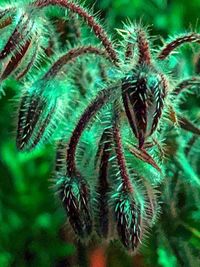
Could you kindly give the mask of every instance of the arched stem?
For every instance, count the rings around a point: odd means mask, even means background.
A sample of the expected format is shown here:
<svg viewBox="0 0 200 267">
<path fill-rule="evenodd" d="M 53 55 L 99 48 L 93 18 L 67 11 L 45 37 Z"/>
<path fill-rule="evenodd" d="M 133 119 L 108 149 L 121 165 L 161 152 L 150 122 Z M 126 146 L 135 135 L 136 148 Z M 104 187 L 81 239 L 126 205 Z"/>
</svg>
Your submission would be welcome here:
<svg viewBox="0 0 200 267">
<path fill-rule="evenodd" d="M 191 78 L 183 80 L 183 81 L 176 85 L 175 89 L 173 90 L 173 94 L 175 95 L 179 95 L 182 91 L 189 88 L 189 87 L 198 86 L 200 85 L 200 78 L 198 77 L 191 77 Z"/>
<path fill-rule="evenodd" d="M 98 179 L 96 188 L 97 196 L 97 213 L 96 211 L 97 219 L 97 231 L 99 235 L 105 237 L 103 238 L 107 238 L 109 227 L 109 211 L 108 198 L 108 194 L 110 190 L 110 185 L 108 180 L 109 164 L 109 160 L 111 152 L 112 142 L 112 132 L 109 131 L 111 130 L 105 129 L 103 133 L 99 142 L 99 145 L 98 150 L 96 155 L 95 166 L 98 161 Z"/>
<path fill-rule="evenodd" d="M 200 34 L 198 34 L 193 32 L 191 33 L 185 34 L 179 37 L 173 39 L 163 47 L 161 51 L 159 53 L 157 57 L 158 59 L 162 60 L 166 59 L 166 57 L 170 55 L 175 49 L 186 43 L 191 43 L 196 42 L 200 43 Z"/>
<path fill-rule="evenodd" d="M 191 87 L 195 86 L 199 86 L 200 84 L 200 78 L 198 77 L 191 77 L 191 78 L 184 80 L 178 84 L 175 88 L 173 92 L 174 95 L 178 95 L 183 91 Z M 179 114 L 177 114 L 177 117 L 180 127 L 185 130 L 191 132 L 195 134 L 200 135 L 200 129 L 193 123 L 188 119 Z M 174 114 L 176 114 L 175 111 Z"/>
<path fill-rule="evenodd" d="M 77 173 L 75 160 L 75 156 L 78 143 L 81 136 L 88 124 L 91 120 L 104 105 L 109 102 L 111 96 L 113 96 L 114 97 L 116 92 L 113 90 L 117 90 L 116 85 L 115 87 L 111 87 L 103 90 L 97 96 L 89 105 L 85 110 L 78 121 L 78 122 L 71 136 L 68 147 L 67 152 L 67 171 L 69 176 L 71 177 L 76 173 Z"/>
<path fill-rule="evenodd" d="M 124 155 L 123 147 L 122 142 L 121 134 L 120 133 L 120 129 L 118 113 L 116 106 L 115 104 L 114 116 L 113 121 L 113 137 L 115 145 L 115 149 L 118 165 L 120 173 L 122 180 L 123 190 L 126 191 L 133 192 L 133 188 L 132 187 L 127 169 L 126 162 Z"/>
<path fill-rule="evenodd" d="M 105 51 L 96 47 L 90 46 L 82 46 L 84 47 L 80 47 L 72 49 L 69 51 L 64 55 L 57 60 L 45 75 L 44 79 L 45 78 L 48 79 L 53 77 L 57 75 L 64 65 L 65 65 L 71 62 L 76 59 L 80 56 L 87 54 L 94 54 L 100 56 L 102 56 L 108 59 L 108 58 Z"/>
<path fill-rule="evenodd" d="M 35 2 L 32 4 L 36 7 L 40 8 L 45 7 L 51 5 L 55 5 L 63 7 L 77 14 L 84 19 L 84 20 L 93 31 L 96 36 L 101 42 L 105 48 L 112 62 L 117 65 L 117 63 L 119 60 L 116 52 L 113 46 L 111 41 L 104 30 L 101 26 L 97 21 L 93 15 L 91 15 L 80 5 L 67 0 L 39 0 Z"/>
</svg>

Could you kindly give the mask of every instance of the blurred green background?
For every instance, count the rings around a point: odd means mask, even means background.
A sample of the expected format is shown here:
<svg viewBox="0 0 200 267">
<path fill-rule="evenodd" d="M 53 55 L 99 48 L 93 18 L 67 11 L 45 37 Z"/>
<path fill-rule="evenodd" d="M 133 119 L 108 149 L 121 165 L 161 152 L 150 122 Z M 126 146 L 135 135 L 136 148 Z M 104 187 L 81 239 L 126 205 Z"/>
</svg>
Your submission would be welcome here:
<svg viewBox="0 0 200 267">
<path fill-rule="evenodd" d="M 11 79 L 7 83 L 6 95 L 0 101 L 0 267 L 7 267 L 12 266 L 23 267 L 27 266 L 42 267 L 67 266 L 67 258 L 75 254 L 76 249 L 72 243 L 63 240 L 62 235 L 62 228 L 66 218 L 50 187 L 51 183 L 50 179 L 54 166 L 55 150 L 53 146 L 49 145 L 31 154 L 21 153 L 17 152 L 15 145 L 15 129 L 17 108 L 18 106 L 16 97 L 19 87 Z M 199 22 L 200 0 L 184 0 L 148 0 L 144 1 L 138 0 L 103 0 L 92 1 L 86 0 L 87 6 L 94 6 L 95 11 L 101 10 L 100 16 L 110 32 L 115 34 L 114 28 L 118 28 L 122 27 L 122 21 L 129 19 L 137 22 L 142 19 L 143 23 L 151 26 L 151 34 L 160 36 L 164 38 L 170 35 L 183 32 L 191 28 L 199 30 Z M 162 244 L 158 244 L 156 229 L 150 235 L 148 244 L 144 251 L 143 255 L 135 262 L 123 253 L 115 252 L 115 248 L 111 248 L 110 257 L 110 265 L 107 267 L 130 266 L 160 266 L 164 267 L 181 266 L 186 266 L 198 267 L 198 261 L 183 261 L 178 260 L 176 250 L 184 249 L 184 243 L 179 247 L 175 245 L 174 250 L 169 248 L 167 235 L 171 235 L 169 238 L 174 238 L 174 232 L 170 232 L 165 236 L 160 237 L 162 240 Z M 196 210 L 196 218 L 190 216 L 187 212 L 191 211 L 190 207 L 185 212 L 184 216 L 189 218 L 188 223 L 177 229 L 180 233 L 176 233 L 178 237 L 185 236 L 185 242 L 190 239 L 192 248 L 200 249 L 200 234 L 198 222 L 200 218 L 200 212 Z M 161 219 L 166 224 L 170 218 L 164 217 L 167 214 L 163 214 Z M 189 68 L 184 72 L 189 73 L 191 68 Z M 191 253 L 188 249 L 184 253 Z M 159 228 L 159 221 L 156 226 Z M 189 105 L 192 107 L 192 101 Z"/>
</svg>

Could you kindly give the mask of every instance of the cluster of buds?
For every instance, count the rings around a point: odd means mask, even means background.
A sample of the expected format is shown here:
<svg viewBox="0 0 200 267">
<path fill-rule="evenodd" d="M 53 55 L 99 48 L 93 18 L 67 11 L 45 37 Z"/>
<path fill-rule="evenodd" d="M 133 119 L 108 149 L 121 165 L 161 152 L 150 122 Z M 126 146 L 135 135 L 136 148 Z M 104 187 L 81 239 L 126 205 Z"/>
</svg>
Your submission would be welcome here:
<svg viewBox="0 0 200 267">
<path fill-rule="evenodd" d="M 58 149 L 57 161 L 62 162 L 61 167 L 56 166 L 56 185 L 57 191 L 75 234 L 82 239 L 88 238 L 95 234 L 105 239 L 110 238 L 117 238 L 130 251 L 136 251 L 148 230 L 156 220 L 159 212 L 159 202 L 156 188 L 164 177 L 161 171 L 162 151 L 161 146 L 155 137 L 164 135 L 163 110 L 179 122 L 181 127 L 194 133 L 199 133 L 199 129 L 185 118 L 175 112 L 169 101 L 171 94 L 178 95 L 187 88 L 199 85 L 200 81 L 199 77 L 192 77 L 180 82 L 171 82 L 162 62 L 169 57 L 175 49 L 186 43 L 200 42 L 200 34 L 193 32 L 186 33 L 166 42 L 157 53 L 151 46 L 147 30 L 140 25 L 125 25 L 123 30 L 117 30 L 123 37 L 123 46 L 116 46 L 93 14 L 77 2 L 66 0 L 38 0 L 27 3 L 24 7 L 17 5 L 3 7 L 0 11 L 0 27 L 3 37 L 0 44 L 1 82 L 13 74 L 16 79 L 21 79 L 32 69 L 42 54 L 50 55 L 57 51 L 59 55 L 58 43 L 50 35 L 52 28 L 50 24 L 45 28 L 45 21 L 49 22 L 44 11 L 46 7 L 57 6 L 79 16 L 91 29 L 96 37 L 101 42 L 99 46 L 90 45 L 86 46 L 82 44 L 67 51 L 57 58 L 51 57 L 52 64 L 48 69 L 42 68 L 36 80 L 22 92 L 18 116 L 17 139 L 17 146 L 20 151 L 29 151 L 52 140 L 58 139 L 64 142 L 63 153 Z M 69 103 L 74 101 L 73 80 L 70 74 L 71 69 L 65 67 L 70 66 L 83 57 L 92 55 L 103 61 L 103 70 L 100 79 L 105 87 L 100 86 L 97 77 L 91 93 L 94 98 L 82 99 L 86 108 L 79 107 L 66 116 Z M 90 128 L 90 138 L 84 136 Z M 56 132 L 63 126 L 62 135 Z M 68 77 L 63 78 L 66 72 Z M 47 42 L 50 46 L 45 48 Z"/>
</svg>

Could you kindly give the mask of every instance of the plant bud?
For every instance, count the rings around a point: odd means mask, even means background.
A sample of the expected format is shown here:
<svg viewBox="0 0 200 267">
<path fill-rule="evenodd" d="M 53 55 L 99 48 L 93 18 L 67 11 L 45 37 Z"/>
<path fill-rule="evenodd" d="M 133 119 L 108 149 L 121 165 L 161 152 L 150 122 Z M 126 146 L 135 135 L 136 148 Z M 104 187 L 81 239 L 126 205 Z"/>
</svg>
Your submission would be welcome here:
<svg viewBox="0 0 200 267">
<path fill-rule="evenodd" d="M 123 80 L 122 91 L 123 100 L 126 113 L 131 127 L 134 134 L 139 142 L 139 147 L 142 148 L 144 144 L 146 138 L 152 134 L 155 130 L 159 121 L 162 112 L 167 84 L 164 77 L 160 74 L 154 70 L 154 72 L 146 66 L 142 69 L 138 67 L 137 70 L 128 76 Z"/>
<path fill-rule="evenodd" d="M 132 196 L 128 192 L 124 191 L 123 192 L 119 192 L 115 197 L 116 197 L 114 208 L 115 216 L 117 224 L 117 231 L 120 239 L 123 245 L 128 249 L 133 251 L 138 248 L 140 241 L 141 243 L 140 237 L 141 239 L 141 225 L 142 221 L 140 213 L 140 211 L 137 206 Z"/>
<path fill-rule="evenodd" d="M 60 96 L 60 92 L 62 85 L 55 81 L 49 81 L 41 80 L 36 83 L 24 93 L 22 97 L 18 115 L 17 142 L 17 146 L 19 150 L 24 150 L 28 151 L 31 150 L 40 144 L 46 143 L 52 136 L 61 124 L 63 117 L 64 110 L 63 105 L 63 97 Z"/>
<path fill-rule="evenodd" d="M 59 179 L 57 183 L 59 196 L 66 211 L 69 219 L 69 221 L 74 231 L 79 237 L 83 238 L 87 238 L 90 234 L 92 230 L 92 222 L 89 209 L 89 189 L 87 185 L 82 179 L 81 177 L 71 178 L 65 176 L 65 177 Z"/>
</svg>

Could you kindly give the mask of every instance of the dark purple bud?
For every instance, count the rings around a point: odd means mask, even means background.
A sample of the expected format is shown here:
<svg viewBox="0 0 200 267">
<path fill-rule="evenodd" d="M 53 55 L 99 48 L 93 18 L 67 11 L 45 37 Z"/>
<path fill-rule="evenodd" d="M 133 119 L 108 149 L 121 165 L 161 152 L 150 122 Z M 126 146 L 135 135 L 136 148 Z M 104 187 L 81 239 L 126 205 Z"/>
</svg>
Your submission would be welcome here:
<svg viewBox="0 0 200 267">
<path fill-rule="evenodd" d="M 63 98 L 59 97 L 61 86 L 57 81 L 50 81 L 40 80 L 34 84 L 31 88 L 24 93 L 22 97 L 18 115 L 17 141 L 17 146 L 19 150 L 31 150 L 38 145 L 43 144 L 50 140 L 50 139 L 57 129 L 62 122 L 62 118 L 64 110 L 63 103 Z"/>
<path fill-rule="evenodd" d="M 125 110 L 129 123 L 134 134 L 138 140 L 139 144 L 139 148 L 142 148 L 144 144 L 146 138 L 152 134 L 155 130 L 157 126 L 162 112 L 164 99 L 166 93 L 167 83 L 164 77 L 156 71 L 152 71 L 149 67 L 143 65 L 142 69 L 136 66 L 136 71 L 134 72 L 122 81 L 122 94 Z"/>
<path fill-rule="evenodd" d="M 22 46 L 19 51 L 20 52 L 16 52 L 11 58 L 3 71 L 2 76 L 1 74 L 0 80 L 2 81 L 8 77 L 13 71 L 15 71 L 18 66 L 28 50 L 30 46 L 31 42 L 30 40 L 27 40 Z"/>
<path fill-rule="evenodd" d="M 15 54 L 15 53 L 25 39 L 26 40 L 31 31 L 33 26 L 33 22 L 30 19 L 28 15 L 24 13 L 25 14 L 22 14 L 13 32 L 6 43 L 2 50 L 0 52 L 0 60 L 2 60 L 4 59 L 11 54 Z"/>
<path fill-rule="evenodd" d="M 140 211 L 130 193 L 124 191 L 116 194 L 115 195 L 115 201 L 114 208 L 115 216 L 117 224 L 117 231 L 120 239 L 123 245 L 128 249 L 133 251 L 138 248 L 139 244 L 141 243 L 142 227 L 142 221 Z"/>
<path fill-rule="evenodd" d="M 74 231 L 78 236 L 82 238 L 86 238 L 91 234 L 92 228 L 92 222 L 89 207 L 89 189 L 87 185 L 83 180 L 81 177 L 71 178 L 70 178 L 66 176 L 61 178 L 60 178 L 57 183 L 57 189 L 64 208 L 65 208 L 67 214 L 69 219 L 69 221 Z"/>
</svg>

